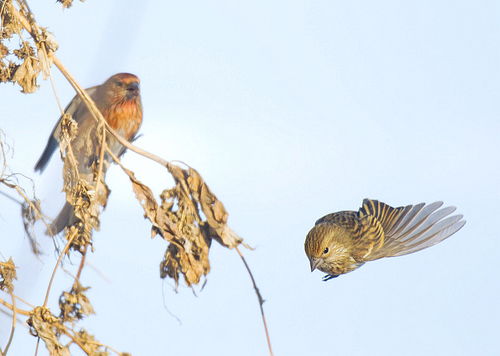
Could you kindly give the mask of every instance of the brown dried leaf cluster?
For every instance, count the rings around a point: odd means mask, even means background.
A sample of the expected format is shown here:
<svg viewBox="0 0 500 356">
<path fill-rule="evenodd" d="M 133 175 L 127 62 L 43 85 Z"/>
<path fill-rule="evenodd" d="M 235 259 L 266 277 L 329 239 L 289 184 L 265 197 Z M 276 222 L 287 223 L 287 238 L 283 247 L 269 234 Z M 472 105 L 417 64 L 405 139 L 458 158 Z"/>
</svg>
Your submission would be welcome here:
<svg viewBox="0 0 500 356">
<path fill-rule="evenodd" d="M 0 290 L 8 293 L 12 293 L 14 289 L 13 280 L 17 278 L 16 275 L 16 267 L 11 257 L 7 262 L 0 262 Z"/>
<path fill-rule="evenodd" d="M 58 47 L 52 36 L 46 29 L 37 26 L 31 13 L 27 7 L 25 1 L 4 0 L 0 2 L 0 19 L 1 23 L 0 40 L 0 82 L 9 82 L 19 84 L 23 93 L 32 93 L 38 88 L 37 79 L 40 73 L 43 72 L 44 76 L 48 76 L 51 61 L 50 56 Z M 16 48 L 15 43 L 20 43 Z"/>
<path fill-rule="evenodd" d="M 48 308 L 39 306 L 32 310 L 27 322 L 30 328 L 30 332 L 33 336 L 38 337 L 44 342 L 50 354 L 56 356 L 70 356 L 71 354 L 68 346 L 62 344 L 59 339 L 60 335 L 64 333 L 65 329 L 61 319 L 53 315 Z"/>
<path fill-rule="evenodd" d="M 162 191 L 159 204 L 149 187 L 140 182 L 131 171 L 124 168 L 130 179 L 135 193 L 144 210 L 145 216 L 152 222 L 152 237 L 159 235 L 169 243 L 160 266 L 160 278 L 171 277 L 178 285 L 180 275 L 183 275 L 185 281 L 188 286 L 199 283 L 202 277 L 207 275 L 210 270 L 210 265 L 208 255 L 212 240 L 215 239 L 225 247 L 234 248 L 243 241 L 227 225 L 227 219 L 228 215 L 223 205 L 210 190 L 199 173 L 191 168 L 185 169 L 169 163 L 166 167 L 175 179 L 175 187 Z"/>
<path fill-rule="evenodd" d="M 107 347 L 96 340 L 94 336 L 89 334 L 86 330 L 82 329 L 76 333 L 75 333 L 74 337 L 80 347 L 87 355 L 92 356 L 109 356 L 110 354 Z M 126 353 L 121 353 L 118 355 L 130 356 L 130 354 Z"/>
<path fill-rule="evenodd" d="M 78 130 L 78 125 L 69 114 L 65 114 L 62 118 L 59 133 L 59 138 L 61 153 L 64 162 L 63 175 L 63 190 L 66 194 L 66 201 L 73 207 L 75 219 L 66 230 L 66 238 L 73 236 L 71 248 L 83 253 L 86 250 L 87 246 L 92 244 L 92 234 L 94 230 L 98 230 L 100 225 L 99 216 L 102 210 L 106 205 L 110 191 L 104 181 L 105 173 L 109 165 L 108 161 L 103 163 L 101 174 L 99 174 L 98 158 L 96 156 L 97 152 L 90 152 L 91 148 L 95 146 L 93 142 L 95 134 L 100 141 L 103 137 L 93 130 L 84 136 L 80 136 L 78 140 L 75 140 Z M 82 162 L 76 159 L 74 155 L 75 142 L 83 147 L 78 149 L 81 154 L 86 153 L 85 157 L 94 157 L 94 162 L 89 169 L 87 166 L 88 162 Z M 86 147 L 89 152 L 84 152 Z"/>
<path fill-rule="evenodd" d="M 73 182 L 66 174 L 64 177 L 65 184 L 66 200 L 73 206 L 76 219 L 71 226 L 67 227 L 66 237 L 68 241 L 70 236 L 76 236 L 72 239 L 71 248 L 83 253 L 89 245 L 92 245 L 92 234 L 94 230 L 98 230 L 100 225 L 99 216 L 102 207 L 106 205 L 107 199 L 110 191 L 102 180 L 97 194 L 96 192 L 96 186 L 89 184 L 85 179 L 79 179 Z M 69 185 L 70 189 L 66 189 Z"/>
<path fill-rule="evenodd" d="M 71 322 L 83 319 L 85 316 L 89 316 L 90 314 L 94 314 L 94 310 L 90 302 L 85 293 L 90 287 L 84 287 L 76 280 L 74 284 L 69 292 L 63 292 L 60 297 L 59 302 L 60 312 L 60 316 L 62 320 Z"/>
<path fill-rule="evenodd" d="M 82 287 L 79 283 L 75 283 L 70 292 L 63 292 L 60 298 L 60 316 L 56 317 L 47 307 L 37 306 L 30 313 L 27 323 L 30 328 L 30 332 L 33 336 L 38 337 L 45 343 L 50 355 L 65 356 L 71 355 L 71 346 L 75 345 L 84 352 L 87 356 L 109 356 L 111 348 L 97 341 L 94 336 L 90 334 L 84 329 L 74 331 L 74 322 L 94 312 L 92 307 L 84 293 L 88 288 Z M 119 353 L 119 355 L 130 356 L 128 353 Z M 68 341 L 63 344 L 63 339 Z"/>
</svg>

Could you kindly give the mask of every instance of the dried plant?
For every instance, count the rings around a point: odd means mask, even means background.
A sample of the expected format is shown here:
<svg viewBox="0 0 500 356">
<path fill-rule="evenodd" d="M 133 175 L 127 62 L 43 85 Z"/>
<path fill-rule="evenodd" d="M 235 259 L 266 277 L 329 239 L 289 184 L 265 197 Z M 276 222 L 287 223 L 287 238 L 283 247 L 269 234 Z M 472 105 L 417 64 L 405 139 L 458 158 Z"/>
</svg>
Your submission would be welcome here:
<svg viewBox="0 0 500 356">
<path fill-rule="evenodd" d="M 24 93 L 32 93 L 38 88 L 37 79 L 42 71 L 48 77 L 50 69 L 49 55 L 57 49 L 57 44 L 50 33 L 44 28 L 38 27 L 28 6 L 26 1 L 16 1 L 16 6 L 13 0 L 4 0 L 0 2 L 1 27 L 0 38 L 0 82 L 11 82 L 19 85 Z M 19 43 L 17 48 L 5 44 L 7 43 Z"/>
<path fill-rule="evenodd" d="M 16 277 L 16 267 L 11 257 L 7 262 L 0 262 L 0 290 L 5 292 L 12 293 L 14 289 L 13 282 Z"/>
<path fill-rule="evenodd" d="M 51 66 L 55 65 L 70 83 L 96 120 L 96 128 L 93 133 L 98 137 L 100 144 L 99 154 L 93 166 L 93 171 L 86 177 L 79 172 L 71 143 L 77 132 L 77 124 L 70 115 L 63 115 L 59 137 L 61 156 L 64 163 L 63 169 L 64 189 L 67 201 L 74 208 L 76 219 L 65 230 L 65 244 L 54 267 L 43 305 L 31 307 L 31 312 L 16 307 L 14 292 L 15 265 L 11 260 L 0 263 L 0 289 L 11 295 L 12 304 L 0 298 L 0 303 L 13 312 L 12 337 L 17 315 L 26 315 L 31 334 L 42 340 L 51 355 L 71 355 L 70 348 L 75 345 L 88 355 L 107 355 L 111 352 L 121 355 L 125 355 L 99 342 L 84 329 L 75 330 L 79 320 L 93 313 L 93 309 L 85 293 L 89 289 L 80 284 L 79 277 L 85 265 L 85 255 L 92 246 L 92 233 L 99 228 L 99 217 L 107 202 L 109 191 L 104 179 L 109 163 L 104 157 L 108 155 L 118 164 L 129 178 L 136 197 L 144 211 L 144 215 L 151 223 L 151 237 L 159 236 L 167 242 L 164 257 L 160 264 L 160 278 L 173 278 L 177 287 L 182 277 L 187 286 L 197 285 L 210 272 L 209 250 L 214 239 L 224 247 L 236 250 L 242 259 L 251 277 L 258 298 L 271 356 L 272 351 L 263 309 L 263 300 L 248 266 L 238 247 L 244 241 L 227 225 L 228 213 L 198 172 L 189 166 L 174 164 L 133 145 L 119 135 L 108 125 L 90 97 L 78 84 L 55 55 L 57 45 L 50 33 L 38 25 L 25 0 L 2 0 L 0 4 L 1 25 L 0 42 L 0 81 L 14 83 L 20 86 L 23 93 L 32 93 L 38 88 L 37 80 L 40 75 L 49 76 Z M 165 189 L 157 199 L 149 187 L 137 179 L 133 171 L 125 167 L 106 145 L 108 135 L 112 136 L 128 149 L 160 164 L 174 179 L 175 185 Z M 80 252 L 82 256 L 75 280 L 70 290 L 62 293 L 59 299 L 59 317 L 47 307 L 53 281 L 63 259 L 72 249 Z M 32 227 L 36 221 L 41 220 L 49 226 L 41 211 L 39 201 L 35 198 L 29 198 L 15 181 L 1 173 L 0 183 L 16 191 L 22 198 L 22 214 L 26 232 L 30 239 L 35 242 Z M 59 0 L 65 8 L 72 5 L 72 0 Z M 19 47 L 14 49 L 11 45 L 13 37 L 18 38 Z M 10 341 L 6 347 L 0 351 L 0 356 L 6 355 Z M 37 243 L 32 241 L 33 251 L 38 251 Z"/>
</svg>

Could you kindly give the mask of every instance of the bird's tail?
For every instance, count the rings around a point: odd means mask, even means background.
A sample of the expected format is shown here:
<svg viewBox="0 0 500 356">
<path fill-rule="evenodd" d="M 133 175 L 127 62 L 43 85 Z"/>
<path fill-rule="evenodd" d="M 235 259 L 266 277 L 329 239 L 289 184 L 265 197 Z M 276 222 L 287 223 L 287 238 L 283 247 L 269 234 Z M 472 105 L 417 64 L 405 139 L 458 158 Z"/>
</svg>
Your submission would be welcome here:
<svg viewBox="0 0 500 356">
<path fill-rule="evenodd" d="M 49 161 L 52 155 L 57 148 L 58 147 L 58 143 L 57 141 L 52 134 L 49 138 L 49 139 L 43 153 L 42 154 L 35 166 L 34 170 L 37 171 L 42 172 L 45 168 Z"/>
<path fill-rule="evenodd" d="M 72 205 L 66 202 L 63 208 L 58 215 L 50 225 L 47 229 L 46 234 L 52 236 L 53 236 L 64 230 L 65 227 L 72 225 L 76 222 L 76 217 L 74 213 L 74 209 Z"/>
</svg>

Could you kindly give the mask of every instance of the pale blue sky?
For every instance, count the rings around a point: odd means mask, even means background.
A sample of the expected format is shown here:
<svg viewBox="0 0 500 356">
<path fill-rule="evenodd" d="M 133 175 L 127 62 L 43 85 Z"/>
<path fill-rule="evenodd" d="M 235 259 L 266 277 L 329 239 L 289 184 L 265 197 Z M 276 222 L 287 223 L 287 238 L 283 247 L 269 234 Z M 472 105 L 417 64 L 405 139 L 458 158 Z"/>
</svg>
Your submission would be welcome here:
<svg viewBox="0 0 500 356">
<path fill-rule="evenodd" d="M 141 76 L 145 117 L 138 145 L 168 159 L 179 159 L 197 168 L 229 210 L 229 224 L 257 250 L 245 252 L 266 302 L 265 308 L 276 355 L 334 355 L 493 355 L 498 354 L 500 238 L 496 225 L 500 211 L 499 107 L 500 83 L 500 3 L 496 1 L 254 1 L 245 3 L 236 1 L 87 1 L 64 11 L 51 2 L 30 2 L 40 24 L 54 33 L 60 45 L 58 56 L 83 86 L 91 86 L 122 70 Z M 160 281 L 158 267 L 166 245 L 160 240 L 151 240 L 148 226 L 123 174 L 116 167 L 108 173 L 111 194 L 82 283 L 92 285 L 89 295 L 98 314 L 81 323 L 101 341 L 136 355 L 216 356 L 233 355 L 268 355 L 257 304 L 248 276 L 236 253 L 214 244 L 211 254 L 212 269 L 205 289 L 195 297 L 185 286 L 175 295 L 169 282 Z M 337 210 L 357 210 L 365 196 L 396 205 L 443 200 L 465 214 L 467 225 L 444 243 L 412 255 L 369 263 L 356 271 L 324 284 L 320 272 L 311 273 L 302 245 L 306 234 L 320 216 Z M 42 81 L 39 92 L 26 96 L 10 85 L 0 85 L 0 126 L 16 149 L 11 169 L 36 178 L 37 193 L 53 216 L 62 204 L 60 166 L 57 156 L 41 177 L 31 171 L 59 114 L 49 82 Z M 14 257 L 19 266 L 18 294 L 35 303 L 41 303 L 55 258 L 49 238 L 40 235 L 45 254 L 38 262 L 28 253 L 16 205 L 0 199 L 1 254 Z M 161 169 L 130 152 L 123 161 L 145 182 L 159 191 L 171 182 Z M 12 355 L 32 355 L 36 341 L 19 326 L 14 342 Z M 63 105 L 75 94 L 58 73 L 54 74 L 58 92 Z M 60 290 L 70 285 L 70 279 L 60 271 L 50 303 L 55 309 Z M 8 319 L 0 317 L 0 343 L 5 344 Z M 182 320 L 182 326 L 166 311 L 165 306 Z"/>
</svg>

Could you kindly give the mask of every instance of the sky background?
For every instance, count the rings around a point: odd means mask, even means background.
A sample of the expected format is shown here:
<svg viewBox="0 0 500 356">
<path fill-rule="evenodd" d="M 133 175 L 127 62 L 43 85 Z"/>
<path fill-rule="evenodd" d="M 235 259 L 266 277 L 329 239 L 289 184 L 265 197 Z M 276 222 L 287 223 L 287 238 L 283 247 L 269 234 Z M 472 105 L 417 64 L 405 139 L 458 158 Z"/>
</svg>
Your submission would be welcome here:
<svg viewBox="0 0 500 356">
<path fill-rule="evenodd" d="M 500 215 L 500 105 L 500 2 L 479 0 L 363 1 L 102 1 L 89 0 L 65 11 L 55 2 L 30 1 L 39 23 L 53 32 L 60 46 L 57 56 L 84 87 L 100 84 L 114 73 L 126 71 L 140 76 L 145 117 L 137 145 L 170 160 L 181 160 L 196 168 L 229 211 L 229 223 L 256 251 L 244 251 L 262 293 L 275 355 L 386 355 L 494 355 L 498 353 L 500 320 L 500 238 L 497 225 Z M 256 297 L 247 274 L 236 252 L 214 244 L 210 254 L 211 269 L 205 289 L 194 294 L 182 285 L 176 295 L 172 282 L 159 279 L 159 264 L 167 244 L 161 239 L 150 240 L 150 228 L 124 174 L 115 166 L 106 177 L 112 192 L 82 278 L 82 284 L 93 286 L 88 294 L 97 314 L 81 322 L 99 341 L 135 355 L 216 356 L 233 355 L 268 355 Z M 366 196 L 395 206 L 442 200 L 466 216 L 467 225 L 449 240 L 416 254 L 371 262 L 358 270 L 325 283 L 320 272 L 311 273 L 303 248 L 304 238 L 318 217 L 340 210 L 357 210 Z M 49 82 L 42 81 L 36 94 L 26 95 L 10 84 L 0 86 L 0 126 L 15 151 L 9 167 L 34 179 L 38 196 L 47 212 L 54 217 L 63 202 L 60 159 L 55 155 L 42 176 L 32 170 L 60 113 Z M 36 260 L 29 251 L 17 205 L 0 197 L 0 253 L 18 264 L 17 294 L 35 304 L 41 304 L 56 257 L 50 239 L 38 231 L 44 255 Z M 173 182 L 162 168 L 130 152 L 123 162 L 158 193 Z M 11 355 L 34 355 L 36 340 L 19 324 L 11 351 Z M 60 269 L 49 304 L 56 311 L 59 293 L 71 285 L 71 279 Z M 54 70 L 57 93 L 64 105 L 75 95 L 68 83 Z M 0 345 L 5 345 L 9 329 L 9 318 L 0 315 Z M 80 260 L 77 255 L 64 265 L 74 269 Z M 39 355 L 47 354 L 43 344 Z"/>
</svg>

